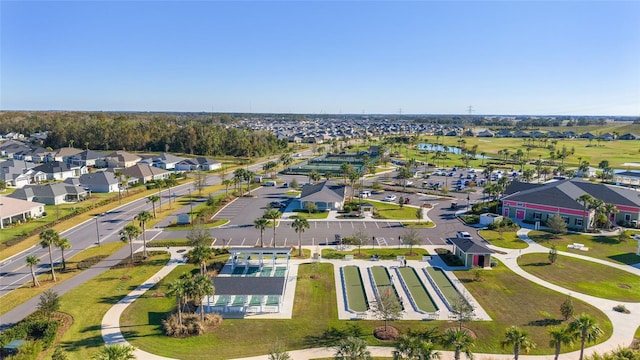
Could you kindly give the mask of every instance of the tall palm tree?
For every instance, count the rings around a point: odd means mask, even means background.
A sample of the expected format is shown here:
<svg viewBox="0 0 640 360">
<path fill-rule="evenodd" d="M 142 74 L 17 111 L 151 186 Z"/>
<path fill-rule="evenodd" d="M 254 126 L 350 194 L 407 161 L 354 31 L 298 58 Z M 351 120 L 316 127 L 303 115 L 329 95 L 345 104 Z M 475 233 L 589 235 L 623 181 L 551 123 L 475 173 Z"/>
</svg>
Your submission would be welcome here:
<svg viewBox="0 0 640 360">
<path fill-rule="evenodd" d="M 165 184 L 165 180 L 163 179 L 157 179 L 156 178 L 155 183 L 158 188 L 158 195 L 159 205 L 159 210 L 162 211 L 162 190 Z"/>
<path fill-rule="evenodd" d="M 552 327 L 548 329 L 548 333 L 550 336 L 549 346 L 553 347 L 555 350 L 555 354 L 554 359 L 557 360 L 561 351 L 561 345 L 572 346 L 575 335 L 570 331 L 568 326 L 562 326 L 560 327 Z"/>
<path fill-rule="evenodd" d="M 601 223 L 601 214 L 603 213 L 604 207 L 604 201 L 601 200 L 596 198 L 594 198 L 590 201 L 589 205 L 589 209 L 594 211 L 595 212 L 593 220 L 593 227 L 597 229 L 598 228 L 598 224 Z"/>
<path fill-rule="evenodd" d="M 140 231 L 138 227 L 133 224 L 127 224 L 119 233 L 121 241 L 126 242 L 128 241 L 130 246 L 130 251 L 131 265 L 135 264 L 134 263 L 133 250 L 133 241 L 136 237 L 140 235 Z"/>
<path fill-rule="evenodd" d="M 340 340 L 335 348 L 336 352 L 334 356 L 334 360 L 368 360 L 372 359 L 370 351 L 367 350 L 367 345 L 366 341 L 362 339 L 357 337 L 350 336 L 341 340 Z"/>
<path fill-rule="evenodd" d="M 63 268 L 63 270 L 66 270 L 66 260 L 64 254 L 64 250 L 67 249 L 71 248 L 71 244 L 67 238 L 62 238 L 58 237 L 55 241 L 54 245 L 59 248 L 60 248 L 61 252 L 61 257 Z"/>
<path fill-rule="evenodd" d="M 26 264 L 29 265 L 34 287 L 39 287 L 40 285 L 34 270 L 34 266 L 38 265 L 40 263 L 40 259 L 36 256 L 34 255 L 30 255 L 26 257 Z"/>
<path fill-rule="evenodd" d="M 474 340 L 469 333 L 464 329 L 456 328 L 454 329 L 448 329 L 443 335 L 441 342 L 444 347 L 454 349 L 454 360 L 460 360 L 461 353 L 464 353 L 468 359 L 473 359 L 473 354 L 471 353 L 471 349 L 474 345 Z"/>
<path fill-rule="evenodd" d="M 48 248 L 49 257 L 50 261 L 50 266 L 52 277 L 54 282 L 58 281 L 57 280 L 54 269 L 52 254 L 52 249 L 54 245 L 55 245 L 59 238 L 59 234 L 55 230 L 51 229 L 48 229 L 40 233 L 39 237 L 41 241 L 40 240 L 40 245 L 44 248 Z"/>
<path fill-rule="evenodd" d="M 593 199 L 593 198 L 590 194 L 586 193 L 584 193 L 576 199 L 577 202 L 581 202 L 583 205 L 583 221 L 582 219 L 583 232 L 586 232 L 587 228 L 587 222 L 586 217 L 588 205 L 590 204 Z"/>
<path fill-rule="evenodd" d="M 191 277 L 190 281 L 192 286 L 189 286 L 189 296 L 194 299 L 196 303 L 201 305 L 202 301 L 202 298 L 207 295 L 212 296 L 215 294 L 215 289 L 211 280 L 207 276 L 201 275 L 196 275 Z M 204 320 L 204 308 L 201 306 L 200 317 L 203 322 Z"/>
<path fill-rule="evenodd" d="M 165 185 L 167 188 L 169 196 L 169 209 L 171 209 L 172 208 L 171 203 L 172 205 L 171 196 L 171 187 L 178 185 L 178 181 L 176 179 L 174 174 L 171 174 L 170 177 L 165 180 Z"/>
<path fill-rule="evenodd" d="M 610 203 L 606 203 L 603 207 L 603 213 L 606 214 L 606 226 L 608 230 L 611 226 L 611 217 L 619 212 L 615 204 Z"/>
<path fill-rule="evenodd" d="M 189 253 L 187 257 L 191 263 L 198 264 L 200 268 L 200 275 L 206 275 L 207 269 L 207 261 L 214 255 L 214 251 L 211 247 L 203 245 L 198 245 L 192 249 Z"/>
<path fill-rule="evenodd" d="M 301 238 L 302 234 L 305 230 L 310 228 L 310 225 L 306 218 L 297 217 L 292 223 L 291 226 L 298 235 L 298 251 L 299 249 L 298 257 L 302 256 L 301 242 Z"/>
<path fill-rule="evenodd" d="M 267 209 L 263 215 L 264 218 L 269 220 L 272 222 L 273 230 L 273 247 L 276 247 L 276 230 L 277 222 L 276 220 L 280 218 L 281 214 L 279 210 L 275 209 Z"/>
<path fill-rule="evenodd" d="M 228 197 L 228 190 L 229 186 L 233 184 L 233 181 L 230 179 L 224 179 L 223 181 L 222 179 L 222 184 L 225 188 L 225 198 Z"/>
<path fill-rule="evenodd" d="M 419 336 L 411 335 L 403 335 L 398 341 L 395 346 L 395 350 L 393 352 L 393 360 L 423 360 L 440 359 L 440 353 L 435 350 L 435 344 L 429 340 L 425 340 Z"/>
<path fill-rule="evenodd" d="M 135 218 L 138 220 L 142 229 L 143 245 L 143 258 L 146 259 L 147 257 L 146 231 L 146 222 L 150 220 L 151 220 L 152 216 L 148 211 L 144 210 L 138 213 Z"/>
<path fill-rule="evenodd" d="M 341 164 L 340 169 L 342 173 L 344 182 L 345 186 L 347 182 L 348 175 L 352 170 L 352 169 L 351 165 L 345 162 Z"/>
<path fill-rule="evenodd" d="M 132 360 L 136 359 L 134 352 L 135 348 L 127 344 L 118 344 L 114 345 L 107 345 L 97 354 L 92 357 L 93 360 Z"/>
<path fill-rule="evenodd" d="M 167 289 L 167 296 L 175 296 L 178 315 L 178 322 L 181 327 L 182 325 L 182 306 L 186 293 L 187 288 L 185 278 L 179 277 L 168 284 Z"/>
<path fill-rule="evenodd" d="M 153 217 L 156 218 L 156 208 L 155 203 L 159 201 L 160 199 L 160 197 L 159 196 L 154 194 L 148 197 L 148 201 L 152 203 L 153 213 Z"/>
<path fill-rule="evenodd" d="M 509 346 L 513 346 L 514 360 L 518 360 L 521 351 L 528 352 L 537 345 L 532 341 L 527 332 L 522 330 L 515 326 L 512 326 L 506 329 L 505 335 L 505 339 L 501 341 L 501 345 L 503 348 Z"/>
<path fill-rule="evenodd" d="M 263 237 L 264 231 L 268 225 L 269 224 L 269 220 L 263 217 L 254 220 L 254 227 L 259 230 L 260 234 L 260 247 L 264 247 L 263 241 Z"/>
<path fill-rule="evenodd" d="M 584 350 L 586 342 L 593 342 L 599 337 L 603 334 L 603 332 L 596 322 L 594 318 L 587 314 L 582 313 L 571 322 L 568 327 L 571 332 L 575 334 L 576 338 L 579 338 L 581 343 L 579 360 L 583 360 Z"/>
</svg>

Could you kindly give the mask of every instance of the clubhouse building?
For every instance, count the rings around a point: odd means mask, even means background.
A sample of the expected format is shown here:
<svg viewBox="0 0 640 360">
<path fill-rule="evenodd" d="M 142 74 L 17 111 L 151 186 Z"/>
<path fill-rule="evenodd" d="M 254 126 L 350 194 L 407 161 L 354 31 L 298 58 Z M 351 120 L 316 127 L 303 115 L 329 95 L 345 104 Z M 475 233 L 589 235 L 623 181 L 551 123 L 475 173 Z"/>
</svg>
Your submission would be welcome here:
<svg viewBox="0 0 640 360">
<path fill-rule="evenodd" d="M 595 210 L 584 211 L 584 204 L 576 200 L 583 194 L 587 194 L 608 204 L 614 204 L 619 212 L 615 214 L 609 214 L 610 220 L 613 224 L 623 224 L 628 226 L 637 222 L 640 217 L 640 192 L 628 188 L 589 182 L 579 179 L 571 179 L 541 184 L 513 182 L 508 186 L 502 199 L 502 215 L 514 219 L 533 223 L 537 222 L 544 223 L 555 214 L 559 214 L 566 221 L 568 229 L 582 229 L 583 218 L 587 220 L 587 228 L 595 214 Z"/>
</svg>

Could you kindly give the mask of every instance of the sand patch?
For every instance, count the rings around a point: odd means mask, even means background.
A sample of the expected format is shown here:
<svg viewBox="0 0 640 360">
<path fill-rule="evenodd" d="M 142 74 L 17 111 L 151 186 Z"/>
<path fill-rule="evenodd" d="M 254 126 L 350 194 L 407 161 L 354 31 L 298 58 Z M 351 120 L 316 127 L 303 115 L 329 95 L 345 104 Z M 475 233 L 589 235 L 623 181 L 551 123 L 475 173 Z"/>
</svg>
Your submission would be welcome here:
<svg viewBox="0 0 640 360">
<path fill-rule="evenodd" d="M 623 163 L 623 166 L 627 166 L 640 167 L 640 163 L 628 162 L 627 163 Z"/>
</svg>

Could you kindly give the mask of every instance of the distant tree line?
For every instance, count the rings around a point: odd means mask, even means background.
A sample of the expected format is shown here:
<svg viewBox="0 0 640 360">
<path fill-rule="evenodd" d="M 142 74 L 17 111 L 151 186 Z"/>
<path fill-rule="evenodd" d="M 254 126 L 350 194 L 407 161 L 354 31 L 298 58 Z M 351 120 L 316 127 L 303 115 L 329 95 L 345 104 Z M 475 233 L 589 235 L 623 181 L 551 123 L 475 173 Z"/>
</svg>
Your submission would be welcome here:
<svg viewBox="0 0 640 360">
<path fill-rule="evenodd" d="M 236 122 L 230 115 L 192 114 L 131 113 L 127 114 L 109 113 L 52 112 L 40 113 L 14 113 L 0 114 L 0 133 L 19 132 L 27 135 L 37 132 L 48 131 L 48 135 L 42 146 L 54 148 L 69 146 L 99 150 L 156 151 L 167 151 L 197 155 L 214 156 L 259 157 L 279 152 L 287 148 L 287 140 L 277 140 L 274 134 L 268 131 L 254 130 L 228 125 Z"/>
</svg>

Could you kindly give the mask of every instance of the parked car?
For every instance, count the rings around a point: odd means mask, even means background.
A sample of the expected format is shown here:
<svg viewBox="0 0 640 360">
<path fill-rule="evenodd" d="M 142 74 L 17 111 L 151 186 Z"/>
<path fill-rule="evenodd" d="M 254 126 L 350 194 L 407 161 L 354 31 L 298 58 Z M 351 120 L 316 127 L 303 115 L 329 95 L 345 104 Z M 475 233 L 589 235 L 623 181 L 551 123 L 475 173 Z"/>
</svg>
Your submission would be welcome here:
<svg viewBox="0 0 640 360">
<path fill-rule="evenodd" d="M 456 237 L 459 238 L 467 239 L 471 240 L 472 238 L 472 237 L 469 232 L 465 231 L 457 231 L 456 233 Z"/>
<path fill-rule="evenodd" d="M 287 207 L 287 204 L 282 202 L 277 201 L 273 201 L 270 203 L 270 207 L 273 208 L 282 209 Z"/>
<path fill-rule="evenodd" d="M 385 201 L 392 202 L 396 200 L 397 199 L 396 195 L 388 195 L 382 200 Z"/>
<path fill-rule="evenodd" d="M 367 198 L 371 196 L 371 192 L 369 191 L 360 191 L 359 196 L 361 198 Z"/>
</svg>

